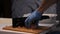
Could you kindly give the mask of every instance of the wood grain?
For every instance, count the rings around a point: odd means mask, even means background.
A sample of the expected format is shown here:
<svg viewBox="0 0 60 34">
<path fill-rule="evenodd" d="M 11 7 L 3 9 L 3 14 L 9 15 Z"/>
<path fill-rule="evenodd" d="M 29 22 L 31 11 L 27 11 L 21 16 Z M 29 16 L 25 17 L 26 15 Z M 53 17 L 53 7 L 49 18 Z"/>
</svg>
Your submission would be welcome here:
<svg viewBox="0 0 60 34">
<path fill-rule="evenodd" d="M 6 30 L 10 30 L 14 31 L 25 32 L 30 33 L 37 34 L 44 31 L 48 29 L 48 27 L 42 27 L 39 29 L 28 29 L 24 27 L 20 27 L 14 28 L 11 26 L 7 26 L 2 29 Z"/>
</svg>

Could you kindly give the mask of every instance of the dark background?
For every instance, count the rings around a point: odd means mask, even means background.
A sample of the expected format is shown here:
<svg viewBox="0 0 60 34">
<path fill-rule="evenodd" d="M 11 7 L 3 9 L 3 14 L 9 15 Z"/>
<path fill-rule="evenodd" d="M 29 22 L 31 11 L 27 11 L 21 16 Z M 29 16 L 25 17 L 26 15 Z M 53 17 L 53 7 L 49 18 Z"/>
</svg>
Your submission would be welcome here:
<svg viewBox="0 0 60 34">
<path fill-rule="evenodd" d="M 11 0 L 0 0 L 0 17 L 5 18 L 12 18 L 11 13 L 12 15 L 11 7 L 12 3 Z M 57 0 L 57 2 L 56 13 L 58 14 L 57 19 L 58 20 L 60 20 L 60 0 Z"/>
<path fill-rule="evenodd" d="M 11 1 L 9 0 L 0 0 L 0 17 L 3 18 L 11 18 L 11 13 L 12 15 L 11 8 Z"/>
<path fill-rule="evenodd" d="M 60 5 L 60 0 L 57 0 L 57 3 L 56 12 L 58 16 L 57 15 L 56 19 L 59 20 L 59 22 L 60 24 Z M 59 24 L 58 26 L 60 26 Z"/>
<path fill-rule="evenodd" d="M 60 20 L 60 0 L 57 0 L 57 5 L 56 10 L 58 15 L 57 18 L 58 19 Z"/>
</svg>

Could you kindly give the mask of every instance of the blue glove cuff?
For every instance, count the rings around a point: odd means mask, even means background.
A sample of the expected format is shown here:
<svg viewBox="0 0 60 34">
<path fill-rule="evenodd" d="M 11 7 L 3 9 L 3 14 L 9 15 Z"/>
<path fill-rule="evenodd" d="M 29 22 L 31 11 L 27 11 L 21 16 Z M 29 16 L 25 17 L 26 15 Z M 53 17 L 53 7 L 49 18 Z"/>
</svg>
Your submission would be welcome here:
<svg viewBox="0 0 60 34">
<path fill-rule="evenodd" d="M 32 17 L 36 16 L 38 17 L 35 17 L 36 19 L 37 20 L 41 19 L 42 13 L 37 10 L 36 10 L 31 14 L 36 14 Z M 38 18 L 39 18 L 40 19 L 38 19 Z"/>
</svg>

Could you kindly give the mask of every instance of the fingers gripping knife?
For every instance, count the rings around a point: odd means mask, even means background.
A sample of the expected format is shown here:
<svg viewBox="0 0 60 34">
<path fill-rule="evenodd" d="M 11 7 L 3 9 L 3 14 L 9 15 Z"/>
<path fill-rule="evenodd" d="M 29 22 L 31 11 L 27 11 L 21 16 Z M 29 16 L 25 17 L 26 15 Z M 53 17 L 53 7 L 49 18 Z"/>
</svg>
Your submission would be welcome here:
<svg viewBox="0 0 60 34">
<path fill-rule="evenodd" d="M 12 25 L 14 28 L 20 26 L 21 27 L 25 27 L 25 23 L 24 22 L 27 17 L 22 17 L 20 18 L 13 18 L 13 22 Z M 42 16 L 40 20 L 47 19 L 49 19 L 49 16 Z M 32 24 L 34 24 L 33 22 Z"/>
</svg>

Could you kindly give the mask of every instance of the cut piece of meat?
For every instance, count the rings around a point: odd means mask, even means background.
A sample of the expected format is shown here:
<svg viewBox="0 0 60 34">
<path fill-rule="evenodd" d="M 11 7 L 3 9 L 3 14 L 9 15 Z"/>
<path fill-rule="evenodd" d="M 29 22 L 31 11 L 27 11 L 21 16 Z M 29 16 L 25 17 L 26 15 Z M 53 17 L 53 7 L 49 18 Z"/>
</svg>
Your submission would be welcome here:
<svg viewBox="0 0 60 34">
<path fill-rule="evenodd" d="M 20 18 L 13 18 L 12 26 L 15 27 L 19 27 L 17 26 L 24 27 L 25 27 L 25 22 L 24 22 L 27 17 L 22 17 Z M 47 19 L 49 19 L 49 16 L 42 16 L 40 20 Z M 34 24 L 36 22 L 34 21 L 31 23 Z"/>
</svg>

